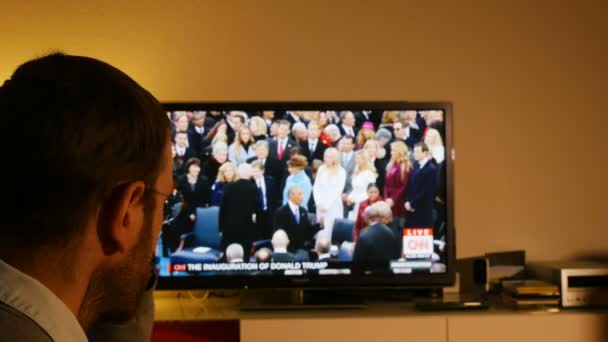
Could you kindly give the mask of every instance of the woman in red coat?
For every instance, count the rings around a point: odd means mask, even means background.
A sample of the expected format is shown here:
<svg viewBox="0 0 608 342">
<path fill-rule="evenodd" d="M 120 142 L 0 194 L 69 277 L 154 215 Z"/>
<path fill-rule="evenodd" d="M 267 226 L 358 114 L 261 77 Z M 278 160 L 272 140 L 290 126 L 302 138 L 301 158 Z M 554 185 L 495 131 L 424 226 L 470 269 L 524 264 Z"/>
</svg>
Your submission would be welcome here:
<svg viewBox="0 0 608 342">
<path fill-rule="evenodd" d="M 384 186 L 384 196 L 388 204 L 391 205 L 394 217 L 406 218 L 406 211 L 404 206 L 405 202 L 405 198 L 409 177 L 411 173 L 412 167 L 409 157 L 409 151 L 406 145 L 403 141 L 396 141 L 391 144 L 391 158 L 386 167 L 385 181 Z"/>
<path fill-rule="evenodd" d="M 355 223 L 353 238 L 353 241 L 356 242 L 361 232 L 367 225 L 363 216 L 364 210 L 370 205 L 379 201 L 383 200 L 380 194 L 379 188 L 376 184 L 370 183 L 367 188 L 368 199 L 361 203 L 360 203 Z"/>
</svg>

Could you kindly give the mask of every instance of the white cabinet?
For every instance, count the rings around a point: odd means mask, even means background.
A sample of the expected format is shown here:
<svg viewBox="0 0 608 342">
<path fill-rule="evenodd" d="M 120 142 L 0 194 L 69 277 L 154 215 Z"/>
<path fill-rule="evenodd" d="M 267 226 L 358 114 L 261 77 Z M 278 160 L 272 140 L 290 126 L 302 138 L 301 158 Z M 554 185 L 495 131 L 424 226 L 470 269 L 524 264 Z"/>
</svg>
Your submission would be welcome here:
<svg viewBox="0 0 608 342">
<path fill-rule="evenodd" d="M 460 315 L 448 316 L 448 332 L 449 342 L 475 342 L 479 341 L 508 342 L 516 341 L 521 342 L 538 342 L 542 341 L 553 342 L 608 342 L 608 314 L 574 313 L 563 312 L 552 314 L 537 314 L 527 313 Z"/>
<path fill-rule="evenodd" d="M 437 317 L 426 316 L 424 317 L 371 317 L 325 318 L 321 319 L 309 318 L 287 319 L 241 319 L 240 324 L 241 342 L 314 342 L 328 341 L 337 342 L 415 341 L 434 342 L 447 342 L 446 317 L 437 316 Z"/>
<path fill-rule="evenodd" d="M 513 313 L 458 313 L 415 316 L 410 313 L 403 316 L 365 317 L 363 312 L 360 317 L 331 317 L 315 318 L 312 311 L 309 318 L 241 318 L 240 323 L 241 342 L 281 342 L 285 341 L 296 342 L 326 341 L 337 342 L 412 341 L 435 342 L 527 342 L 608 342 L 608 314 L 598 314 L 578 312 L 544 313 L 517 312 Z"/>
</svg>

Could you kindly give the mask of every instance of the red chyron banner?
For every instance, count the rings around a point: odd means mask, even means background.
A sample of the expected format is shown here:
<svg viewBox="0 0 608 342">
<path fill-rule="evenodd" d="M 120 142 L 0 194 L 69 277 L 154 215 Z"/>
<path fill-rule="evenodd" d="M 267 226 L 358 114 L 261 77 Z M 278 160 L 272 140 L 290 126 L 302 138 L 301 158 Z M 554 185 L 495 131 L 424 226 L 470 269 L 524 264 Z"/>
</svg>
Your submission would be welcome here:
<svg viewBox="0 0 608 342">
<path fill-rule="evenodd" d="M 169 264 L 168 267 L 169 274 L 170 273 L 175 271 L 176 272 L 183 271 L 187 271 L 187 266 L 184 264 L 177 264 L 173 265 Z"/>
<path fill-rule="evenodd" d="M 403 231 L 403 254 L 406 259 L 422 259 L 431 258 L 433 251 L 433 228 L 405 228 Z"/>
</svg>

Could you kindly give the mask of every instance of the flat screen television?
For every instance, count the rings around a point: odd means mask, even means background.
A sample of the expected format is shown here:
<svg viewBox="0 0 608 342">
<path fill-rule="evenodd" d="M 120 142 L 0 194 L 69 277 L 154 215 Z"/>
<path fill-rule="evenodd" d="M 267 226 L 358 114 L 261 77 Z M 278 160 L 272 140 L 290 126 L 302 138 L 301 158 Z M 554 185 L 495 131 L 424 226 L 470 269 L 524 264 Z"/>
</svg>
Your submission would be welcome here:
<svg viewBox="0 0 608 342">
<path fill-rule="evenodd" d="M 281 288 L 441 287 L 453 283 L 455 250 L 453 174 L 454 170 L 453 122 L 451 102 L 229 102 L 223 103 L 164 103 L 166 112 L 172 123 L 175 189 L 164 205 L 165 220 L 157 247 L 158 289 Z"/>
</svg>

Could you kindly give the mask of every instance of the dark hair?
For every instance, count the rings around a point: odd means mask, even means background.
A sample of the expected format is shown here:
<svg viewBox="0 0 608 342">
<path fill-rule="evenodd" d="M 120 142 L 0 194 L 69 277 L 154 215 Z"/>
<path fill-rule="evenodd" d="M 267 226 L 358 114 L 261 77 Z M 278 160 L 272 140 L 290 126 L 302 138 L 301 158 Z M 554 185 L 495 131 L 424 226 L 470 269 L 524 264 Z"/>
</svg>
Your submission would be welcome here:
<svg viewBox="0 0 608 342">
<path fill-rule="evenodd" d="M 289 154 L 290 156 L 297 155 L 304 155 L 304 151 L 302 147 L 299 145 L 295 145 L 295 146 L 289 149 Z"/>
<path fill-rule="evenodd" d="M 428 146 L 427 144 L 423 142 L 419 142 L 414 145 L 414 149 L 416 147 L 420 147 L 423 153 L 424 152 L 428 152 L 430 151 Z"/>
<path fill-rule="evenodd" d="M 367 191 L 368 190 L 372 188 L 375 188 L 379 190 L 379 188 L 377 184 L 375 183 L 369 183 L 367 187 Z"/>
<path fill-rule="evenodd" d="M 271 261 L 273 252 L 268 248 L 264 247 L 255 252 L 255 256 L 256 262 L 260 263 L 261 262 L 269 262 Z"/>
<path fill-rule="evenodd" d="M 214 125 L 209 131 L 207 135 L 206 139 L 210 141 L 214 138 L 221 125 L 226 125 L 226 123 L 223 119 L 218 121 L 214 124 Z"/>
<path fill-rule="evenodd" d="M 341 140 L 342 140 L 346 139 L 351 141 L 352 145 L 353 143 L 354 145 L 355 139 L 353 136 L 349 135 L 346 135 L 342 136 Z"/>
<path fill-rule="evenodd" d="M 176 131 L 174 136 L 172 140 L 175 144 L 176 143 L 176 139 L 178 134 L 185 134 L 187 136 L 188 133 L 187 132 L 182 130 L 177 130 L 179 131 Z"/>
<path fill-rule="evenodd" d="M 305 169 L 307 167 L 308 163 L 306 157 L 305 157 L 301 155 L 293 155 L 286 164 L 290 167 L 293 167 L 301 169 Z"/>
<path fill-rule="evenodd" d="M 285 126 L 291 127 L 291 123 L 288 120 L 282 119 L 274 121 L 278 124 L 278 125 L 283 126 L 287 125 Z"/>
<path fill-rule="evenodd" d="M 201 166 L 201 162 L 199 158 L 194 157 L 189 159 L 188 159 L 184 166 L 184 170 L 187 172 L 188 172 L 190 167 L 193 165 Z"/>
<path fill-rule="evenodd" d="M 339 115 L 341 120 L 343 120 L 346 116 L 348 114 L 352 114 L 354 118 L 355 117 L 353 112 L 351 111 L 341 111 Z"/>
<path fill-rule="evenodd" d="M 92 58 L 56 53 L 23 63 L 0 89 L 0 115 L 4 120 L 4 157 L 13 164 L 5 169 L 10 175 L 3 178 L 2 194 L 12 202 L 2 207 L 3 224 L 0 230 L 0 249 L 9 246 L 17 250 L 22 245 L 36 246 L 69 241 L 79 234 L 94 209 L 118 187 L 136 180 L 143 180 L 146 185 L 154 185 L 162 167 L 162 156 L 170 135 L 170 123 L 164 110 L 154 97 L 123 72 L 108 64 Z M 22 131 L 24 144 L 19 150 L 8 144 L 9 133 L 18 123 L 28 128 Z M 154 205 L 153 192 L 145 191 L 144 207 L 147 211 Z"/>
</svg>

